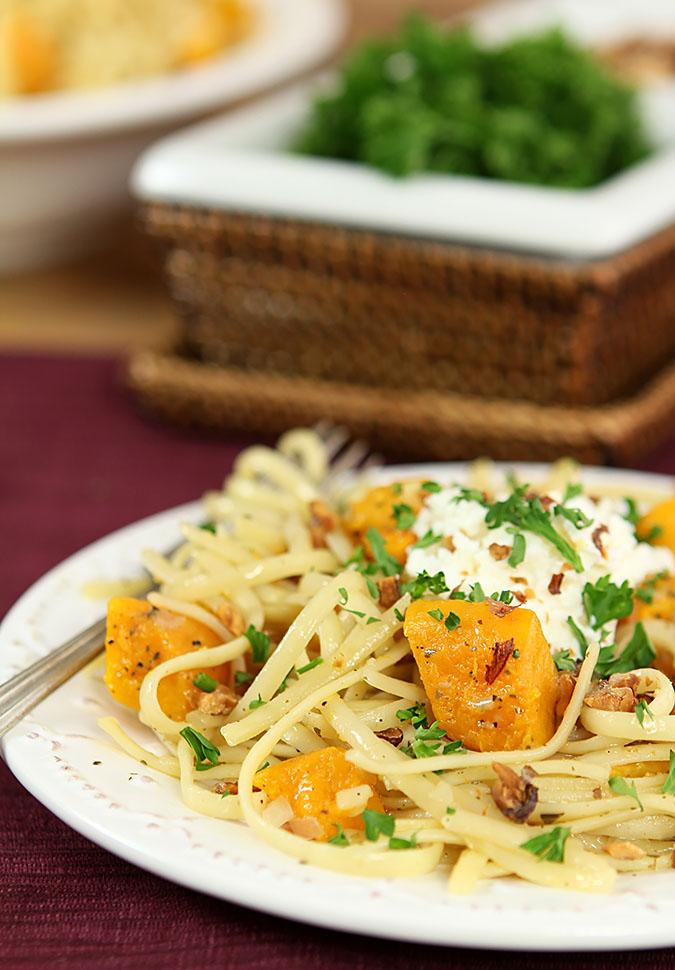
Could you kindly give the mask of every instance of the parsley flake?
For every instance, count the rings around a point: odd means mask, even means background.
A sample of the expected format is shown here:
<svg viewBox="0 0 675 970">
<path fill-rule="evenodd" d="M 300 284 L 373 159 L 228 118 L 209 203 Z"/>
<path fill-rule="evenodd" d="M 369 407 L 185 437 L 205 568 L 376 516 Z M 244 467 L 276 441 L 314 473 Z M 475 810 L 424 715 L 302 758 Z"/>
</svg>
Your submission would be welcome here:
<svg viewBox="0 0 675 970">
<path fill-rule="evenodd" d="M 560 671 L 570 671 L 575 669 L 576 661 L 571 656 L 570 649 L 557 651 L 553 656 L 553 660 L 557 670 Z"/>
<path fill-rule="evenodd" d="M 334 823 L 337 830 L 336 834 L 327 840 L 328 843 L 342 847 L 348 846 L 349 842 L 340 824 L 338 823 Z"/>
<path fill-rule="evenodd" d="M 366 534 L 366 536 L 371 548 L 374 561 L 377 566 L 385 576 L 395 576 L 400 574 L 401 566 L 399 562 L 387 551 L 384 537 L 371 525 Z"/>
<path fill-rule="evenodd" d="M 515 567 L 521 564 L 525 558 L 526 548 L 526 541 L 522 533 L 515 533 L 513 542 L 512 549 L 507 561 L 509 566 Z"/>
<path fill-rule="evenodd" d="M 411 581 L 401 586 L 401 594 L 409 593 L 413 600 L 419 599 L 425 592 L 430 592 L 436 595 L 443 593 L 448 592 L 448 589 L 443 572 L 439 572 L 431 576 L 426 570 L 420 573 Z"/>
<path fill-rule="evenodd" d="M 644 719 L 646 714 L 651 720 L 654 720 L 654 716 L 646 700 L 642 699 L 635 705 L 635 714 L 640 725 L 643 726 Z"/>
<path fill-rule="evenodd" d="M 378 812 L 372 809 L 365 809 L 361 816 L 364 823 L 366 839 L 370 841 L 376 841 L 379 837 L 380 833 L 389 837 L 393 836 L 395 827 L 395 820 L 393 816 Z"/>
<path fill-rule="evenodd" d="M 675 794 L 675 751 L 671 750 L 669 754 L 669 770 L 668 775 L 661 789 L 662 793 L 669 794 Z"/>
<path fill-rule="evenodd" d="M 439 608 L 427 611 L 429 616 L 430 616 L 439 622 L 441 622 L 444 620 L 444 616 L 443 611 Z"/>
<path fill-rule="evenodd" d="M 656 657 L 656 652 L 648 638 L 642 622 L 637 622 L 630 641 L 618 656 L 614 656 L 615 645 L 604 647 L 600 650 L 595 670 L 602 677 L 607 677 L 614 673 L 625 673 L 638 668 L 650 666 L 652 661 Z"/>
<path fill-rule="evenodd" d="M 409 840 L 398 837 L 389 837 L 389 848 L 393 850 L 398 850 L 407 849 L 415 847 L 417 839 L 417 833 L 413 833 Z"/>
<path fill-rule="evenodd" d="M 202 734 L 191 727 L 187 726 L 178 733 L 182 736 L 192 749 L 195 755 L 196 761 L 195 767 L 197 771 L 202 771 L 210 769 L 218 764 L 220 750 L 214 745 Z"/>
<path fill-rule="evenodd" d="M 249 709 L 253 710 L 265 705 L 266 701 L 262 699 L 260 694 L 258 694 L 258 698 L 249 704 Z"/>
<path fill-rule="evenodd" d="M 630 797 L 636 801 L 641 811 L 645 811 L 637 793 L 635 782 L 634 782 L 629 786 L 624 777 L 620 776 L 616 776 L 609 779 L 608 783 L 610 788 L 616 793 L 620 795 L 625 795 Z"/>
<path fill-rule="evenodd" d="M 263 632 L 256 630 L 253 625 L 249 625 L 248 629 L 244 635 L 251 645 L 252 657 L 254 663 L 264 664 L 268 658 L 270 646 L 270 637 Z"/>
<path fill-rule="evenodd" d="M 417 517 L 410 506 L 406 504 L 395 504 L 393 507 L 393 513 L 396 523 L 396 528 L 402 530 L 410 529 L 414 523 Z"/>
<path fill-rule="evenodd" d="M 411 546 L 412 549 L 423 549 L 442 541 L 443 537 L 439 535 L 435 535 L 430 528 L 416 543 Z"/>
<path fill-rule="evenodd" d="M 252 674 L 242 671 L 237 671 L 234 676 L 235 685 L 239 685 L 252 682 L 254 678 Z"/>
<path fill-rule="evenodd" d="M 298 676 L 299 675 L 303 674 L 316 667 L 324 662 L 323 657 L 318 656 L 313 660 L 301 667 L 297 669 Z"/>
<path fill-rule="evenodd" d="M 204 692 L 209 693 L 213 692 L 218 685 L 218 682 L 204 672 L 199 672 L 193 680 L 193 685 Z"/>
<path fill-rule="evenodd" d="M 427 481 L 422 483 L 422 489 L 428 493 L 433 494 L 439 493 L 442 489 L 440 485 L 433 481 Z"/>
<path fill-rule="evenodd" d="M 564 850 L 567 839 L 571 833 L 571 828 L 562 826 L 556 826 L 551 831 L 532 838 L 521 844 L 521 847 L 539 858 L 539 861 L 548 861 L 560 863 L 564 862 Z"/>
</svg>

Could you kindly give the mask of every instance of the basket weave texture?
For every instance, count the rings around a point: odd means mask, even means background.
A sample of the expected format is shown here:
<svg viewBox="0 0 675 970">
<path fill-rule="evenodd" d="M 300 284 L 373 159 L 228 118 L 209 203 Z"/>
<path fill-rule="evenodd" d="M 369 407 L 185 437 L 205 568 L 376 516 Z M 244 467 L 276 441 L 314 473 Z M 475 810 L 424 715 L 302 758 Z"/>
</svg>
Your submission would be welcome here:
<svg viewBox="0 0 675 970">
<path fill-rule="evenodd" d="M 675 226 L 610 260 L 572 263 L 282 219 L 152 203 L 140 211 L 146 230 L 167 246 L 166 271 L 171 292 L 183 316 L 188 352 L 200 360 L 250 374 L 333 382 L 362 388 L 397 389 L 398 393 L 429 392 L 560 406 L 595 406 L 634 394 L 675 355 Z"/>
</svg>

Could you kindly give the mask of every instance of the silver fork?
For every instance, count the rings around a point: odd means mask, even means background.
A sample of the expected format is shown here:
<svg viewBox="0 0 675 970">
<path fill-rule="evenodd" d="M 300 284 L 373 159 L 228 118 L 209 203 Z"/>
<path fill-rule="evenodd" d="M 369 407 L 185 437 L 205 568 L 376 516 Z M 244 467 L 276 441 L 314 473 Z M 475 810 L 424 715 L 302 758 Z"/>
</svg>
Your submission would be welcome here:
<svg viewBox="0 0 675 970">
<path fill-rule="evenodd" d="M 106 626 L 106 619 L 102 618 L 10 679 L 0 685 L 0 738 L 37 704 L 94 658 L 103 649 Z M 378 456 L 373 456 L 365 442 L 356 441 L 349 443 L 349 434 L 345 429 L 322 422 L 313 429 L 323 438 L 330 461 L 330 469 L 326 481 L 331 483 L 337 476 L 383 463 Z M 145 593 L 157 588 L 155 584 L 149 582 Z"/>
</svg>

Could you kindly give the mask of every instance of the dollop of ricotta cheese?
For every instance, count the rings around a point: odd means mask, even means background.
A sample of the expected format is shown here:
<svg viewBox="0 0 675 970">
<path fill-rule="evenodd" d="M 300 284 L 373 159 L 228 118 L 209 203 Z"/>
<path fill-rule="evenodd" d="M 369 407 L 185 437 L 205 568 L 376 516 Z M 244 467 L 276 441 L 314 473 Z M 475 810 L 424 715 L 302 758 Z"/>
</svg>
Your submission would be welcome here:
<svg viewBox="0 0 675 970">
<path fill-rule="evenodd" d="M 537 614 L 553 653 L 569 649 L 572 657 L 581 657 L 581 648 L 567 620 L 570 616 L 589 642 L 599 636 L 592 628 L 583 605 L 583 587 L 606 576 L 619 586 L 626 580 L 634 588 L 661 571 L 675 572 L 675 557 L 669 549 L 636 541 L 632 525 L 621 515 L 627 511 L 626 500 L 607 497 L 594 499 L 580 493 L 566 505 L 579 510 L 592 521 L 579 529 L 551 506 L 551 520 L 554 527 L 576 550 L 583 565 L 583 572 L 576 572 L 552 542 L 533 532 L 521 529 L 525 542 L 525 556 L 518 565 L 511 566 L 507 560 L 514 543 L 514 527 L 507 524 L 489 530 L 485 520 L 487 509 L 480 501 L 465 498 L 461 486 L 449 486 L 427 497 L 412 529 L 419 538 L 430 534 L 441 539 L 421 548 L 409 547 L 405 569 L 406 576 L 411 579 L 424 571 L 432 575 L 442 572 L 449 590 L 459 588 L 467 594 L 477 581 L 487 596 L 507 590 L 526 599 L 524 606 Z M 614 621 L 605 626 L 606 635 L 602 643 L 613 642 L 616 626 Z M 548 495 L 557 504 L 563 501 L 561 493 L 552 492 Z M 497 500 L 506 499 L 506 493 L 497 496 Z"/>
</svg>

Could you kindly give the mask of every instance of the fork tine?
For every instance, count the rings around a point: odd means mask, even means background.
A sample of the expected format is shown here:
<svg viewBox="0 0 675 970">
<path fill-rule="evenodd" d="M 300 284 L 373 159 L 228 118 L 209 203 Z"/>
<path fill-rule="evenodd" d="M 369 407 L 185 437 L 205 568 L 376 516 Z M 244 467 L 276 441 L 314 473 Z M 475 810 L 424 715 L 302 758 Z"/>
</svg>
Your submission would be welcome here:
<svg viewBox="0 0 675 970">
<path fill-rule="evenodd" d="M 329 473 L 331 477 L 356 469 L 369 456 L 370 448 L 366 442 L 357 440 L 351 443 L 331 464 Z"/>
<path fill-rule="evenodd" d="M 322 426 L 320 431 L 318 424 L 314 428 L 323 440 L 324 446 L 327 456 L 329 462 L 332 462 L 343 447 L 349 441 L 350 435 L 349 431 L 343 426 L 335 426 L 326 421 L 318 423 Z"/>
</svg>

